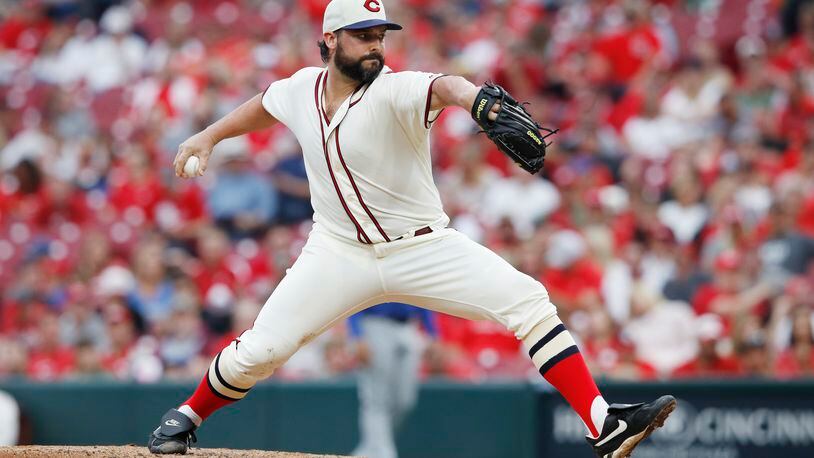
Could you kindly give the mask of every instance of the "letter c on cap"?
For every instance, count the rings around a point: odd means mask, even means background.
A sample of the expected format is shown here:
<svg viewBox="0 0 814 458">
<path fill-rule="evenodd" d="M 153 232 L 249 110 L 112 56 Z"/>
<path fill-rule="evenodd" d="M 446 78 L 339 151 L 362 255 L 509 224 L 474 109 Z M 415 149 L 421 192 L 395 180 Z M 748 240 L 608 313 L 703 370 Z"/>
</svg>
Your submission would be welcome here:
<svg viewBox="0 0 814 458">
<path fill-rule="evenodd" d="M 366 0 L 365 5 L 364 3 L 365 8 L 372 12 L 378 12 L 381 10 L 379 1 L 375 0 Z"/>
</svg>

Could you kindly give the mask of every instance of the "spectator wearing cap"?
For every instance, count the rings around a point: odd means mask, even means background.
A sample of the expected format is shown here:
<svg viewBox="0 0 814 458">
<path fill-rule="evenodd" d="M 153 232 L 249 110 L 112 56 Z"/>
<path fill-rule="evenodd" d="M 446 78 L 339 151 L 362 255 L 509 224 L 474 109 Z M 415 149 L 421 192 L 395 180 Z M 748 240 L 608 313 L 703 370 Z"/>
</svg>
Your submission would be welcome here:
<svg viewBox="0 0 814 458">
<path fill-rule="evenodd" d="M 90 48 L 93 54 L 92 65 L 86 69 L 85 78 L 90 86 L 94 91 L 101 92 L 114 88 L 121 87 L 141 75 L 145 62 L 147 46 L 142 38 L 133 33 L 133 15 L 125 6 L 115 6 L 108 9 L 103 15 L 100 21 L 100 25 L 103 32 L 94 39 Z"/>
<path fill-rule="evenodd" d="M 124 298 L 136 287 L 136 279 L 129 268 L 116 262 L 106 267 L 93 278 L 93 293 L 103 300 L 116 297 Z"/>
<path fill-rule="evenodd" d="M 279 205 L 277 192 L 271 185 L 267 177 L 261 176 L 252 169 L 244 139 L 236 138 L 223 142 L 216 147 L 213 156 L 220 164 L 214 183 L 208 194 L 208 200 L 211 213 L 220 227 L 227 232 L 233 240 L 247 237 L 259 238 L 276 217 Z"/>
<path fill-rule="evenodd" d="M 725 338 L 725 329 L 720 317 L 713 314 L 706 314 L 695 319 L 695 328 L 699 349 L 697 356 L 674 370 L 671 376 L 675 378 L 708 378 L 733 377 L 741 374 L 740 364 L 733 351 L 731 340 Z"/>
</svg>

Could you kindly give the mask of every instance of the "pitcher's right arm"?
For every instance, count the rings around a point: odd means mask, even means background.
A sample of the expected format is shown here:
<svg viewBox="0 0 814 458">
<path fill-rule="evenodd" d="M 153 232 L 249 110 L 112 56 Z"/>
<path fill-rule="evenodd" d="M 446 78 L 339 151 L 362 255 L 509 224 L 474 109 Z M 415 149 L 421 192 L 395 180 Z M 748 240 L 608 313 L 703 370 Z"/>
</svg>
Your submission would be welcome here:
<svg viewBox="0 0 814 458">
<path fill-rule="evenodd" d="M 183 178 L 194 178 L 184 173 L 184 165 L 190 156 L 197 156 L 200 161 L 197 176 L 201 176 L 205 171 L 213 149 L 220 141 L 270 127 L 278 121 L 266 111 L 262 104 L 263 94 L 258 94 L 202 131 L 185 140 L 179 147 L 178 152 L 173 163 L 176 175 Z"/>
</svg>

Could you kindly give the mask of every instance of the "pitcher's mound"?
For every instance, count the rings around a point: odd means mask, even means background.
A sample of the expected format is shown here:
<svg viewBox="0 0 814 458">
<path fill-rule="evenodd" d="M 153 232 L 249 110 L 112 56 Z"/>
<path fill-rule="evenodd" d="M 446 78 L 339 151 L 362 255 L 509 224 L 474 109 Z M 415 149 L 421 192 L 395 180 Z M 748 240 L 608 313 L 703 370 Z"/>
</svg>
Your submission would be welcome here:
<svg viewBox="0 0 814 458">
<path fill-rule="evenodd" d="M 154 458 L 158 456 L 150 454 L 144 446 L 18 446 L 16 447 L 0 447 L 0 458 L 11 457 L 40 458 L 63 457 L 73 458 L 77 457 L 88 458 L 104 458 L 133 457 Z M 252 450 L 218 449 L 192 448 L 187 456 L 202 457 L 235 458 L 239 457 L 262 458 L 342 458 L 334 455 L 319 455 L 283 452 L 275 452 Z"/>
</svg>

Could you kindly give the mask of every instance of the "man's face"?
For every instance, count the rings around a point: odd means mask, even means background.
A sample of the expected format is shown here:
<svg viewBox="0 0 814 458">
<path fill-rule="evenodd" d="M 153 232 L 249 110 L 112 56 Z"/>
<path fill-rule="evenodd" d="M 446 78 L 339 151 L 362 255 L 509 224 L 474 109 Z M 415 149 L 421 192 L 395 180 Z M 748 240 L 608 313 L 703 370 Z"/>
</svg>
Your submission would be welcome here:
<svg viewBox="0 0 814 458">
<path fill-rule="evenodd" d="M 334 57 L 334 65 L 347 77 L 364 84 L 372 82 L 382 70 L 385 62 L 384 55 L 384 42 L 386 31 L 385 25 L 371 28 L 356 30 L 344 30 L 337 38 L 337 45 Z"/>
</svg>

